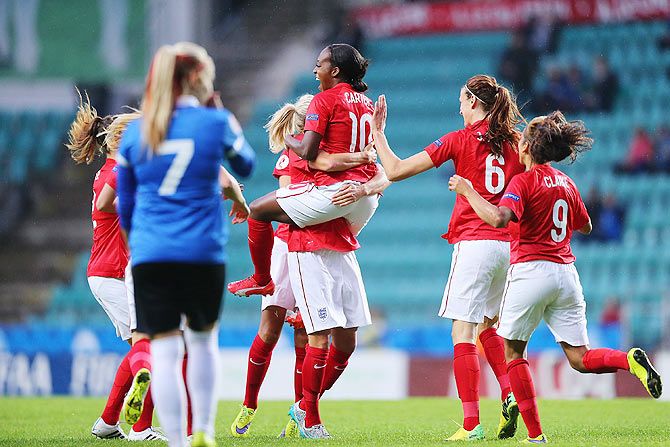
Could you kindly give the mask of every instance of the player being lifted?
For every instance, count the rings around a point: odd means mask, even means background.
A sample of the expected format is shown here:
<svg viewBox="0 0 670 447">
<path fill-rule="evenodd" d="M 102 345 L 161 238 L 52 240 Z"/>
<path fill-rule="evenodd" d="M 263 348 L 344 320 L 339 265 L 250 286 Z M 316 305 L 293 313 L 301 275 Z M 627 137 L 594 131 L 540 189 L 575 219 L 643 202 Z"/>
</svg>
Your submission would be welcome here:
<svg viewBox="0 0 670 447">
<path fill-rule="evenodd" d="M 592 229 L 591 221 L 575 183 L 562 172 L 551 166 L 551 162 L 559 162 L 567 158 L 574 160 L 580 152 L 590 149 L 592 141 L 588 136 L 589 132 L 581 121 L 567 121 L 561 112 L 535 118 L 529 123 L 519 143 L 519 161 L 525 165 L 527 171 L 513 178 L 497 206 L 487 200 L 474 189 L 467 177 L 456 175 L 450 179 L 449 187 L 470 204 L 480 218 L 495 228 L 511 228 L 514 238 L 512 242 L 511 264 L 501 310 L 498 332 L 504 337 L 510 382 L 529 434 L 524 443 L 537 444 L 548 442 L 540 423 L 533 382 L 524 354 L 529 338 L 543 318 L 574 369 L 582 373 L 613 373 L 619 370 L 627 370 L 640 379 L 647 392 L 655 398 L 660 397 L 662 390 L 661 378 L 642 349 L 633 348 L 626 352 L 606 348 L 590 349 L 586 325 L 585 301 L 570 246 L 573 230 L 588 235 Z"/>
<path fill-rule="evenodd" d="M 510 234 L 508 230 L 494 228 L 481 220 L 463 197 L 458 197 L 456 202 L 445 238 L 454 245 L 451 267 L 438 316 L 453 320 L 452 335 L 454 346 L 454 375 L 464 414 L 463 426 L 448 439 L 452 441 L 484 439 L 484 433 L 479 417 L 479 392 L 480 372 L 479 357 L 475 343 L 478 335 L 489 363 L 501 387 L 502 411 L 497 434 L 498 438 L 508 438 L 514 435 L 518 416 L 518 408 L 511 390 L 505 361 L 503 341 L 494 327 L 499 311 L 510 255 Z M 472 179 L 474 188 L 488 200 L 498 204 L 505 187 L 515 175 L 524 171 L 515 150 L 519 135 L 516 127 L 523 119 L 510 91 L 490 76 L 478 75 L 470 78 L 460 90 L 459 101 L 465 128 L 442 136 L 420 152 L 405 159 L 399 159 L 391 149 L 383 132 L 387 111 L 385 97 L 381 95 L 376 105 L 373 124 L 375 145 L 379 158 L 390 181 L 400 181 L 452 160 L 458 174 Z"/>
</svg>

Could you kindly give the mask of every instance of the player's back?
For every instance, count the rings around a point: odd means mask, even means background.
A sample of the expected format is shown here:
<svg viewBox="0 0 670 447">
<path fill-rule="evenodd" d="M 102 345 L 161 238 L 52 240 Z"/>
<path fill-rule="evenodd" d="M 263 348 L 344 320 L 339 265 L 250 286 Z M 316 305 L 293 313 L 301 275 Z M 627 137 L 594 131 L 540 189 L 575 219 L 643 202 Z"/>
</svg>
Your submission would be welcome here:
<svg viewBox="0 0 670 447">
<path fill-rule="evenodd" d="M 227 239 L 227 234 L 218 180 L 219 168 L 223 161 L 225 149 L 222 136 L 228 132 L 228 112 L 200 107 L 176 108 L 168 129 L 167 138 L 154 153 L 140 144 L 141 134 L 141 120 L 132 123 L 124 135 L 121 147 L 121 154 L 133 168 L 137 183 L 136 203 L 133 215 L 130 242 L 134 263 L 164 261 L 225 262 L 223 248 Z"/>
<path fill-rule="evenodd" d="M 512 233 L 519 233 L 512 245 L 512 263 L 534 260 L 545 260 L 560 263 L 572 263 L 575 259 L 569 247 L 573 231 L 582 228 L 590 220 L 579 192 L 573 180 L 556 168 L 545 164 L 534 166 L 528 171 L 515 178 L 505 194 L 505 201 L 523 201 L 522 216 L 517 216 L 520 221 Z"/>
</svg>

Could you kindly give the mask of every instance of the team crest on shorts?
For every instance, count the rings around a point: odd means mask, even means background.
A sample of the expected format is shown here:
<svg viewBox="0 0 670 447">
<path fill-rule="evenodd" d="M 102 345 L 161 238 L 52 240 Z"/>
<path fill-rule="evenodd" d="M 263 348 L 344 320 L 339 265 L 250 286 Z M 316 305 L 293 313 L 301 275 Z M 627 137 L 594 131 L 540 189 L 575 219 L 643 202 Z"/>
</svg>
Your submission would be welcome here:
<svg viewBox="0 0 670 447">
<path fill-rule="evenodd" d="M 318 316 L 321 320 L 325 320 L 327 317 L 327 311 L 325 307 L 323 308 L 318 309 Z"/>
</svg>

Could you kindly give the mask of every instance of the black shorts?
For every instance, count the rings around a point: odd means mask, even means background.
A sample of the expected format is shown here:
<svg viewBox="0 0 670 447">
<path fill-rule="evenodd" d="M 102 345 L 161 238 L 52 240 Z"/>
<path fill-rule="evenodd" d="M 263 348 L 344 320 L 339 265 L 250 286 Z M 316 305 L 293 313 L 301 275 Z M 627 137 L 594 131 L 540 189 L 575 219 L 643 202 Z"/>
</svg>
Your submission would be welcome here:
<svg viewBox="0 0 670 447">
<path fill-rule="evenodd" d="M 178 329 L 183 315 L 187 317 L 187 326 L 196 331 L 200 331 L 217 321 L 222 306 L 225 278 L 225 264 L 207 264 L 173 263 L 146 263 L 132 267 L 137 319 L 137 330 L 151 336 Z"/>
</svg>

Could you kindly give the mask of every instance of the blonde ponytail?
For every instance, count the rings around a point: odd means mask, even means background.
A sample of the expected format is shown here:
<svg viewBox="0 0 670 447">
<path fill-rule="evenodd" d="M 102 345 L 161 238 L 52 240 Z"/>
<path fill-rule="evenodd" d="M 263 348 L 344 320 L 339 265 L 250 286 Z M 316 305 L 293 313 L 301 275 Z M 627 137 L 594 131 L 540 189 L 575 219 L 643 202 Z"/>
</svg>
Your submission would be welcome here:
<svg viewBox="0 0 670 447">
<path fill-rule="evenodd" d="M 142 141 L 154 151 L 165 139 L 176 99 L 175 84 L 175 67 L 177 54 L 173 46 L 166 45 L 159 48 L 154 57 L 147 77 L 144 97 L 141 108 L 143 117 L 142 130 Z"/>
<path fill-rule="evenodd" d="M 286 103 L 278 110 L 273 114 L 268 122 L 264 127 L 268 133 L 269 145 L 270 151 L 274 153 L 279 153 L 285 149 L 284 136 L 289 135 L 298 134 L 304 131 L 305 120 L 308 106 L 314 96 L 308 94 L 302 96 L 294 103 Z"/>
<path fill-rule="evenodd" d="M 72 158 L 76 164 L 80 164 L 84 163 L 89 164 L 93 161 L 96 155 L 100 155 L 106 152 L 104 145 L 104 139 L 101 134 L 105 131 L 106 127 L 111 120 L 111 117 L 100 117 L 96 109 L 91 105 L 89 97 L 85 93 L 85 101 L 80 92 L 77 88 L 80 100 L 79 106 L 74 120 L 71 125 L 68 134 L 68 142 L 66 146 L 70 152 Z"/>
<path fill-rule="evenodd" d="M 105 136 L 105 146 L 108 150 L 109 153 L 114 153 L 118 150 L 123 132 L 124 132 L 130 122 L 142 116 L 139 111 L 132 109 L 133 112 L 116 115 L 113 122 L 108 127 Z"/>
</svg>

